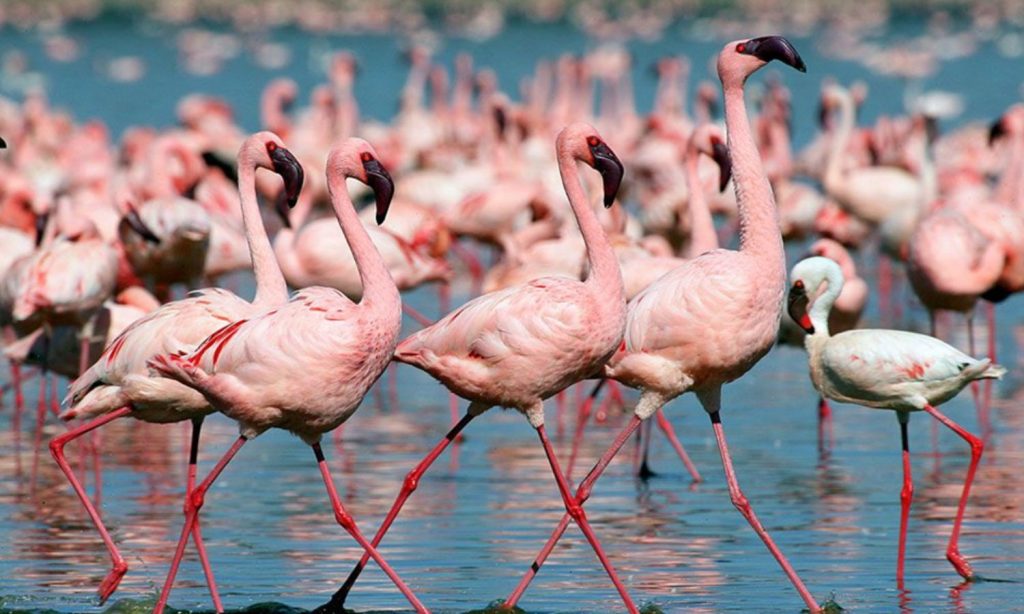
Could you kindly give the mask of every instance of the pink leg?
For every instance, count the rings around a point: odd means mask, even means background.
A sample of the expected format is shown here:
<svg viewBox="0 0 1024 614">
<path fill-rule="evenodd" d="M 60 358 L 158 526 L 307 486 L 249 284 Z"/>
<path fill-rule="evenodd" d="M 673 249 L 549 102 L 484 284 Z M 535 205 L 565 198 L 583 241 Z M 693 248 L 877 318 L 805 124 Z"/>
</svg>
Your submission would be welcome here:
<svg viewBox="0 0 1024 614">
<path fill-rule="evenodd" d="M 15 456 L 16 472 L 19 476 L 22 474 L 21 457 L 21 421 L 24 410 L 24 399 L 22 385 L 22 377 L 20 364 L 11 363 L 12 382 L 14 390 L 14 412 L 12 420 L 12 428 L 14 432 L 14 452 Z"/>
<path fill-rule="evenodd" d="M 88 498 L 84 488 L 75 475 L 65 457 L 64 448 L 67 443 L 105 424 L 129 414 L 131 409 L 124 407 L 53 438 L 49 445 L 51 454 L 66 477 L 85 508 L 94 525 L 99 532 L 112 560 L 112 568 L 99 587 L 100 604 L 104 603 L 116 589 L 127 570 L 127 565 L 106 528 L 97 509 Z"/>
<path fill-rule="evenodd" d="M 641 420 L 634 415 L 623 429 L 609 448 L 602 456 L 580 484 L 575 495 L 575 501 L 577 505 L 582 505 L 589 497 L 594 484 L 623 446 L 641 424 Z M 553 550 L 558 541 L 567 529 L 570 519 L 570 514 L 566 513 L 544 546 L 531 565 L 529 570 L 514 590 L 506 600 L 504 607 L 509 608 L 514 608 Z"/>
<path fill-rule="evenodd" d="M 476 415 L 467 412 L 445 436 L 417 465 L 405 478 L 401 489 L 386 517 L 370 543 L 371 547 L 376 548 L 380 543 L 408 499 L 417 488 L 420 478 L 433 463 L 456 438 L 459 434 Z M 324 608 L 328 611 L 344 611 L 344 605 L 348 595 L 371 557 L 368 550 L 356 565 L 340 588 L 335 593 L 328 604 Z"/>
<path fill-rule="evenodd" d="M 971 434 L 931 405 L 926 405 L 924 409 L 942 423 L 968 442 L 971 448 L 971 459 L 965 479 L 952 532 L 947 549 L 947 558 L 962 577 L 968 580 L 973 579 L 973 574 L 970 564 L 960 553 L 958 544 L 963 518 L 971 487 L 984 447 L 982 440 Z"/>
<path fill-rule="evenodd" d="M 601 378 L 595 386 L 585 401 L 579 405 L 576 427 L 572 443 L 571 450 L 566 470 L 566 478 L 570 481 L 574 469 L 585 426 L 591 414 L 593 404 L 602 387 L 607 380 Z"/>
<path fill-rule="evenodd" d="M 832 431 L 832 413 L 830 405 L 825 397 L 819 397 L 818 410 L 818 445 L 819 453 L 823 455 L 832 447 L 833 440 Z"/>
<path fill-rule="evenodd" d="M 710 415 L 721 457 L 733 505 L 737 508 L 762 540 L 776 559 L 812 613 L 820 612 L 820 608 L 799 577 L 758 519 L 738 483 L 732 464 L 720 418 L 720 414 L 716 411 Z"/>
<path fill-rule="evenodd" d="M 39 462 L 40 450 L 42 446 L 42 433 L 45 421 L 46 413 L 48 408 L 47 393 L 48 389 L 46 379 L 46 377 L 40 377 L 39 394 L 37 403 L 36 424 L 36 428 L 34 436 L 33 456 L 31 479 L 33 493 L 35 488 Z"/>
<path fill-rule="evenodd" d="M 904 411 L 899 414 L 901 432 L 903 471 L 903 485 L 900 498 L 901 502 L 900 531 L 898 545 L 897 571 L 896 575 L 898 588 L 903 590 L 904 578 L 904 570 L 908 520 L 913 496 L 913 486 L 908 439 L 907 425 L 909 417 Z"/>
<path fill-rule="evenodd" d="M 602 548 L 586 517 L 586 513 L 573 495 L 567 482 L 559 467 L 557 458 L 548 439 L 543 424 L 536 429 L 544 449 L 564 503 L 569 514 L 580 528 L 609 576 L 629 612 L 636 614 L 638 610 L 632 600 Z"/>
<path fill-rule="evenodd" d="M 447 282 L 442 282 L 438 287 L 438 303 L 439 317 L 442 317 L 451 311 L 451 285 Z"/>
<path fill-rule="evenodd" d="M 656 415 L 657 423 L 666 436 L 682 462 L 691 476 L 693 482 L 698 483 L 703 481 L 697 469 L 689 457 L 678 438 L 670 422 L 665 415 L 663 409 L 659 409 Z"/>
<path fill-rule="evenodd" d="M 892 268 L 890 259 L 885 254 L 880 254 L 878 258 L 878 277 L 879 299 L 879 311 L 883 322 L 887 322 L 891 319 L 892 311 L 891 307 L 892 289 Z"/>
<path fill-rule="evenodd" d="M 197 516 L 192 532 L 192 536 L 204 573 L 215 611 L 219 613 L 224 611 L 202 536 L 200 523 Z M 187 472 L 186 497 L 190 497 L 195 487 L 199 439 L 204 417 L 200 417 L 191 419 L 192 427 Z"/>
<path fill-rule="evenodd" d="M 484 274 L 484 269 L 479 259 L 475 253 L 457 240 L 451 244 L 451 251 L 461 259 L 466 266 L 471 277 L 474 283 L 474 288 L 478 288 L 482 282 Z"/>
<path fill-rule="evenodd" d="M 417 310 L 407 304 L 403 304 L 402 307 L 403 312 L 423 327 L 431 326 L 434 322 Z"/>
<path fill-rule="evenodd" d="M 200 509 L 204 506 L 206 492 L 228 464 L 248 440 L 245 436 L 240 436 L 215 466 L 206 478 L 186 496 L 186 519 L 175 552 L 169 572 L 154 610 L 154 614 L 162 614 L 166 605 L 177 572 L 184 554 L 184 549 L 196 523 Z"/>
<path fill-rule="evenodd" d="M 405 583 L 380 555 L 374 546 L 370 544 L 359 530 L 354 520 L 345 510 L 337 493 L 321 448 L 318 443 L 312 446 L 331 502 L 336 520 L 359 544 L 389 577 L 418 613 L 425 613 L 429 612 L 412 592 Z"/>
<path fill-rule="evenodd" d="M 985 433 L 990 430 L 989 418 L 986 409 L 983 405 L 980 386 L 978 381 L 972 381 L 970 385 L 972 397 L 975 405 L 978 421 L 982 432 Z M 973 357 L 977 356 L 974 329 L 973 316 L 971 312 L 966 315 L 966 322 L 968 337 L 968 354 Z"/>
</svg>

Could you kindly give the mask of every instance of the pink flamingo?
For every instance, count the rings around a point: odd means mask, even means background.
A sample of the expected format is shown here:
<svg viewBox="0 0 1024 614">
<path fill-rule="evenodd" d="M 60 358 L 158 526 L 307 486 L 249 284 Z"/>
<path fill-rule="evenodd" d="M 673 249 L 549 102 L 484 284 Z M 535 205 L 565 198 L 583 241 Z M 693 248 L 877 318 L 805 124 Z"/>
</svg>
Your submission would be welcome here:
<svg viewBox="0 0 1024 614">
<path fill-rule="evenodd" d="M 127 570 L 127 565 L 105 527 L 98 512 L 65 458 L 64 449 L 67 443 L 111 421 L 126 416 L 150 422 L 161 423 L 191 420 L 193 427 L 186 492 L 191 492 L 195 480 L 198 439 L 204 417 L 213 410 L 201 395 L 174 381 L 148 375 L 146 361 L 153 356 L 194 347 L 212 332 L 225 324 L 284 302 L 287 298 L 287 289 L 263 226 L 256 198 L 254 177 L 258 168 L 272 170 L 283 177 L 288 200 L 295 201 L 302 184 L 302 168 L 273 133 L 260 132 L 246 140 L 238 154 L 239 188 L 257 286 L 255 300 L 250 303 L 224 290 L 216 289 L 205 290 L 190 298 L 166 304 L 131 325 L 107 347 L 100 359 L 72 384 L 69 391 L 70 408 L 61 415 L 66 420 L 89 416 L 95 419 L 53 439 L 50 443 L 51 452 L 82 502 L 103 540 L 112 559 L 112 568 L 99 588 L 101 603 L 113 593 Z M 198 529 L 194 534 L 216 609 L 222 611 Z"/>
<path fill-rule="evenodd" d="M 495 405 L 516 409 L 525 415 L 538 434 L 567 509 L 587 537 L 631 613 L 638 611 L 615 573 L 580 507 L 572 505 L 570 492 L 544 428 L 543 400 L 595 373 L 619 345 L 626 313 L 622 282 L 614 254 L 583 191 L 575 161 L 585 162 L 603 175 L 605 207 L 613 204 L 623 173 L 621 163 L 591 126 L 576 122 L 559 132 L 556 145 L 558 164 L 568 198 L 587 247 L 591 273 L 585 282 L 566 277 L 548 277 L 476 298 L 434 324 L 410 336 L 397 347 L 395 359 L 427 371 L 451 391 L 471 401 L 466 414 L 405 478 L 399 494 L 372 542 L 377 546 L 428 468 L 472 420 Z M 327 606 L 340 609 L 368 559 L 365 555 Z"/>
<path fill-rule="evenodd" d="M 698 161 L 702 155 L 714 160 L 719 169 L 718 188 L 723 191 L 731 179 L 730 158 L 721 129 L 712 124 L 704 124 L 694 129 L 683 145 L 683 157 L 687 188 L 690 194 L 688 206 L 692 220 L 690 224 L 691 232 L 686 258 L 667 256 L 637 256 L 635 251 L 631 257 L 623 257 L 624 251 L 617 251 L 626 291 L 626 299 L 630 301 L 659 278 L 703 253 L 718 248 L 717 236 L 698 173 Z M 584 427 L 590 415 L 597 390 L 595 390 L 579 408 L 576 431 L 566 469 L 567 480 L 571 477 Z M 694 482 L 701 482 L 701 476 L 687 454 L 666 417 L 659 411 L 657 423 L 670 441 Z M 642 437 L 642 448 L 639 475 L 647 477 L 654 475 L 647 464 L 650 438 L 648 433 Z"/>
<path fill-rule="evenodd" d="M 187 497 L 185 524 L 155 612 L 163 612 L 189 535 L 196 525 L 208 489 L 246 442 L 270 428 L 286 428 L 312 447 L 338 523 L 371 555 L 418 612 L 428 611 L 359 530 L 353 518 L 345 510 L 337 494 L 319 442 L 322 435 L 336 428 L 353 415 L 366 393 L 391 361 L 401 326 L 401 300 L 396 285 L 352 206 L 344 180 L 352 177 L 371 187 L 376 194 L 378 223 L 383 223 L 394 190 L 393 182 L 367 141 L 350 137 L 333 147 L 327 161 L 328 184 L 335 213 L 359 268 L 362 283 L 361 302 L 355 303 L 335 288 L 311 287 L 298 291 L 290 301 L 260 315 L 236 321 L 218 330 L 187 356 L 174 353 L 154 357 L 150 362 L 153 369 L 200 392 L 213 406 L 239 423 L 240 436 L 209 474 Z"/>
<path fill-rule="evenodd" d="M 669 401 L 692 390 L 710 417 L 717 440 L 732 502 L 768 547 L 812 613 L 820 608 L 758 519 L 736 480 L 720 418 L 721 386 L 742 376 L 772 348 L 777 336 L 785 287 L 785 257 L 774 200 L 754 141 L 745 106 L 743 85 L 748 77 L 770 61 L 777 59 L 803 72 L 806 66 L 790 42 L 778 35 L 731 42 L 719 54 L 717 67 L 724 91 L 726 124 L 740 219 L 740 250 L 712 250 L 668 273 L 639 294 L 629 305 L 624 345 L 605 367 L 605 375 L 642 391 L 633 417 L 577 489 L 573 502 L 579 507 L 588 499 L 593 484 L 635 430 Z M 506 601 L 507 607 L 515 605 L 567 527 L 569 517 L 565 515 L 522 581 Z"/>
<path fill-rule="evenodd" d="M 904 478 L 901 494 L 901 517 L 897 565 L 897 582 L 902 590 L 903 581 L 907 523 L 913 492 L 907 428 L 911 411 L 926 411 L 970 444 L 971 456 L 946 556 L 960 575 L 967 580 L 976 578 L 969 563 L 959 550 L 959 535 L 972 481 L 983 450 L 983 442 L 940 412 L 935 406 L 954 397 L 969 383 L 982 379 L 999 379 L 1006 370 L 987 359 L 978 360 L 931 336 L 902 331 L 861 329 L 830 336 L 828 319 L 830 310 L 843 289 L 843 275 L 839 265 L 830 259 L 817 257 L 803 260 L 794 267 L 789 295 L 789 313 L 808 333 L 806 339 L 812 383 L 821 394 L 837 401 L 896 411 L 901 430 Z"/>
</svg>

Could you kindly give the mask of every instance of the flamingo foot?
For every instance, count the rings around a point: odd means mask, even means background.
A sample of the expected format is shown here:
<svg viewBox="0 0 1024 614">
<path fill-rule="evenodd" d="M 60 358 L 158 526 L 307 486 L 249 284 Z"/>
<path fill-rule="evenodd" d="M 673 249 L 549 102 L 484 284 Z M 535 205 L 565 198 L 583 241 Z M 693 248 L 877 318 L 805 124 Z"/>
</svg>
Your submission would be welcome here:
<svg viewBox="0 0 1024 614">
<path fill-rule="evenodd" d="M 113 567 L 101 584 L 98 590 L 99 598 L 99 604 L 103 605 L 112 594 L 116 591 L 128 568 L 127 563 L 123 561 L 115 562 Z"/>
<path fill-rule="evenodd" d="M 951 549 L 947 551 L 947 559 L 954 567 L 959 575 L 967 581 L 973 581 L 976 577 L 969 562 L 967 560 L 957 549 Z"/>
<path fill-rule="evenodd" d="M 161 375 L 175 380 L 187 385 L 189 385 L 205 376 L 205 372 L 197 366 L 181 356 L 177 355 L 159 355 L 152 358 L 147 361 L 147 366 Z"/>
<path fill-rule="evenodd" d="M 641 464 L 638 470 L 637 475 L 640 479 L 645 480 L 649 479 L 658 475 L 658 473 L 651 469 L 646 459 L 644 459 Z"/>
</svg>

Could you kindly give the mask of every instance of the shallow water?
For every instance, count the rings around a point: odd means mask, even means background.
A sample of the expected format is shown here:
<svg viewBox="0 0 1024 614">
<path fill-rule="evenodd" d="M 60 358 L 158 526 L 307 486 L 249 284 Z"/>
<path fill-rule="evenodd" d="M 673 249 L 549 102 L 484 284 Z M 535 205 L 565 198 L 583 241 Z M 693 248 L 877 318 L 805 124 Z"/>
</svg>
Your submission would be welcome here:
<svg viewBox="0 0 1024 614">
<path fill-rule="evenodd" d="M 940 434 L 941 461 L 931 457 L 931 430 L 924 415 L 911 420 L 916 488 L 908 545 L 906 593 L 896 591 L 894 577 L 901 474 L 898 425 L 892 414 L 839 405 L 835 417 L 836 447 L 825 461 L 817 453 L 815 404 L 801 348 L 779 347 L 724 394 L 723 420 L 741 483 L 757 513 L 816 597 L 858 612 L 937 612 L 1024 611 L 1020 582 L 1024 580 L 1024 500 L 1018 475 L 1024 463 L 1024 432 L 1018 356 L 1022 298 L 999 306 L 999 357 L 1012 371 L 996 388 L 995 433 L 979 469 L 961 541 L 962 550 L 982 577 L 1009 581 L 962 584 L 943 555 L 968 458 L 967 444 L 944 429 Z M 32 480 L 35 383 L 28 385 L 20 455 L 3 454 L 0 464 L 0 611 L 147 612 L 163 579 L 181 525 L 187 427 L 120 422 L 103 429 L 102 511 L 130 567 L 112 606 L 95 607 L 94 590 L 107 571 L 108 559 L 88 520 L 44 448 Z M 693 487 L 670 448 L 656 434 L 651 459 L 658 476 L 644 482 L 633 477 L 628 446 L 599 483 L 586 509 L 596 531 L 635 599 L 672 611 L 797 611 L 803 605 L 765 549 L 730 503 L 710 425 L 691 396 L 671 403 L 667 412 L 706 481 Z M 521 416 L 494 410 L 471 424 L 463 444 L 434 464 L 380 550 L 430 608 L 443 612 L 471 611 L 509 594 L 563 511 L 537 438 Z M 330 597 L 360 553 L 333 518 L 311 451 L 295 438 L 273 431 L 247 446 L 208 496 L 202 525 L 224 602 L 229 608 L 281 612 L 315 607 Z M 164 28 L 126 32 L 121 23 L 103 22 L 70 29 L 87 47 L 77 64 L 57 65 L 44 60 L 34 36 L 0 30 L 0 52 L 22 47 L 35 68 L 49 74 L 54 102 L 74 107 L 77 117 L 102 116 L 117 130 L 136 122 L 169 124 L 177 96 L 196 89 L 228 96 L 247 125 L 255 126 L 258 90 L 271 76 L 287 73 L 306 86 L 319 79 L 307 59 L 317 48 L 353 46 L 367 65 L 357 89 L 366 115 L 388 116 L 403 69 L 388 37 L 313 37 L 290 31 L 273 34 L 297 49 L 289 68 L 263 72 L 246 59 L 232 60 L 216 78 L 182 74 Z M 399 402 L 389 402 L 384 379 L 326 453 L 345 504 L 367 534 L 374 532 L 407 472 L 446 431 L 447 399 L 443 389 L 423 373 L 404 366 L 397 369 Z M 591 612 L 617 609 L 616 594 L 579 531 L 572 527 L 521 603 L 530 612 Z M 442 58 L 468 48 L 511 84 L 537 57 L 586 47 L 582 36 L 560 27 L 518 27 L 484 44 L 456 41 L 444 46 Z M 949 62 L 932 82 L 968 93 L 968 117 L 994 117 L 1015 95 L 1020 66 L 986 49 L 986 71 L 977 70 L 979 58 Z M 783 75 L 793 89 L 797 116 L 811 111 L 820 76 L 834 72 L 845 79 L 867 75 L 855 65 L 822 58 L 812 42 L 799 45 L 814 76 Z M 407 604 L 378 569 L 370 566 L 347 602 L 358 611 L 407 610 Z M 146 79 L 133 85 L 80 78 L 98 59 L 124 53 L 143 53 L 149 66 Z M 170 603 L 183 610 L 210 609 L 202 574 L 190 548 Z M 676 38 L 633 46 L 640 65 L 670 50 L 707 58 L 719 44 Z M 204 430 L 200 472 L 208 469 L 237 433 L 228 420 L 213 417 Z M 623 420 L 616 416 L 588 431 L 576 477 L 605 449 Z M 978 432 L 969 392 L 944 406 L 948 414 Z M 15 448 L 10 395 L 0 416 L 0 446 L 8 452 Z M 416 291 L 406 298 L 428 315 L 437 311 L 432 289 Z M 871 97 L 868 114 L 899 109 L 897 95 Z M 80 446 L 68 452 L 92 489 L 94 478 Z M 925 317 L 919 308 L 908 308 L 903 325 L 922 328 Z M 949 339 L 964 348 L 965 332 L 953 321 Z M 642 104 L 651 97 L 647 74 L 638 78 Z M 569 450 L 568 436 L 554 438 L 564 464 Z M 50 417 L 43 440 L 63 430 Z M 552 400 L 547 417 L 554 436 L 558 421 Z M 894 82 L 871 78 L 878 94 Z"/>
</svg>

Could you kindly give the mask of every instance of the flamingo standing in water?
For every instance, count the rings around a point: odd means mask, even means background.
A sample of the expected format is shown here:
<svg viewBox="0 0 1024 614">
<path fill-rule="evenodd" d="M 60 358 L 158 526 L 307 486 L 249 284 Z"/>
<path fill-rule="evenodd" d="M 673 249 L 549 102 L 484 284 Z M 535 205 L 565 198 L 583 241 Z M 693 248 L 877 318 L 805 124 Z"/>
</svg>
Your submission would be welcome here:
<svg viewBox="0 0 1024 614">
<path fill-rule="evenodd" d="M 772 348 L 778 332 L 785 286 L 785 257 L 774 199 L 752 133 L 744 102 L 744 83 L 750 75 L 776 58 L 803 72 L 807 68 L 794 47 L 783 37 L 769 36 L 728 43 L 718 55 L 718 71 L 724 91 L 727 134 L 740 221 L 740 250 L 712 250 L 669 272 L 638 295 L 630 304 L 623 348 L 608 362 L 605 375 L 642 391 L 633 417 L 579 487 L 573 501 L 579 507 L 587 500 L 594 482 L 641 423 L 675 397 L 693 390 L 709 416 L 716 436 L 732 502 L 766 544 L 812 613 L 821 609 L 756 516 L 737 482 L 721 422 L 720 404 L 721 386 L 742 376 Z M 564 517 L 505 606 L 515 605 L 567 527 L 569 516 Z"/>
<path fill-rule="evenodd" d="M 66 420 L 87 417 L 95 419 L 53 439 L 50 443 L 51 452 L 86 509 L 110 553 L 113 567 L 99 587 L 101 603 L 114 592 L 128 568 L 94 506 L 65 458 L 64 449 L 67 443 L 111 421 L 128 415 L 147 422 L 162 423 L 191 420 L 193 428 L 189 461 L 187 492 L 191 491 L 195 480 L 198 439 L 204 417 L 213 410 L 200 394 L 172 380 L 148 375 L 146 361 L 155 355 L 192 349 L 220 326 L 287 301 L 287 289 L 262 223 L 255 192 L 256 168 L 272 170 L 283 177 L 287 201 L 294 202 L 301 188 L 303 176 L 302 168 L 276 135 L 262 131 L 246 140 L 238 153 L 239 191 L 256 280 L 256 296 L 251 304 L 229 292 L 218 289 L 204 290 L 189 298 L 164 305 L 131 325 L 109 345 L 96 363 L 71 384 L 69 392 L 70 408 L 60 416 Z M 198 529 L 194 535 L 217 611 L 222 611 Z"/>
<path fill-rule="evenodd" d="M 290 301 L 262 314 L 238 320 L 213 333 L 189 355 L 169 353 L 150 360 L 151 368 L 200 392 L 216 409 L 239 422 L 240 436 L 205 479 L 187 496 L 185 524 L 155 612 L 163 612 L 189 535 L 196 525 L 208 489 L 246 442 L 271 428 L 283 428 L 297 435 L 313 449 L 337 522 L 371 555 L 418 612 L 428 611 L 362 534 L 338 496 L 320 445 L 320 438 L 349 419 L 392 358 L 401 326 L 401 300 L 396 286 L 382 258 L 356 214 L 344 183 L 351 177 L 371 187 L 376 195 L 378 225 L 384 221 L 395 186 L 371 146 L 362 139 L 350 138 L 336 144 L 327 158 L 327 181 L 335 213 L 359 269 L 362 286 L 360 303 L 355 303 L 338 290 L 318 285 L 298 291 Z"/>
<path fill-rule="evenodd" d="M 983 442 L 940 412 L 935 406 L 952 398 L 971 382 L 983 379 L 999 379 L 1006 370 L 987 359 L 978 360 L 931 336 L 902 331 L 861 329 L 830 336 L 828 319 L 829 313 L 843 288 L 843 272 L 835 262 L 826 258 L 815 257 L 803 260 L 794 267 L 789 295 L 789 314 L 808 333 L 805 342 L 809 357 L 811 379 L 816 389 L 823 395 L 834 400 L 896 411 L 901 430 L 904 478 L 901 494 L 901 518 L 897 565 L 897 581 L 902 589 L 907 523 L 913 492 L 907 428 L 911 411 L 926 411 L 970 444 L 971 457 L 946 555 L 958 573 L 967 581 L 974 578 L 971 566 L 959 550 L 959 535 L 972 481 L 983 450 Z"/>
<path fill-rule="evenodd" d="M 584 192 L 575 162 L 582 161 L 602 173 L 606 208 L 614 202 L 623 172 L 622 164 L 593 128 L 585 123 L 573 123 L 558 134 L 556 145 L 558 164 L 563 183 L 586 246 L 591 271 L 586 281 L 565 277 L 546 277 L 476 298 L 433 325 L 410 336 L 397 347 L 395 359 L 427 371 L 451 391 L 471 401 L 466 414 L 405 478 L 401 491 L 373 540 L 377 546 L 431 464 L 473 419 L 494 406 L 513 408 L 523 413 L 537 431 L 567 510 L 584 532 L 631 613 L 638 610 L 605 555 L 580 506 L 573 504 L 569 487 L 544 429 L 543 400 L 577 382 L 596 374 L 621 341 L 625 315 L 624 289 L 614 253 Z M 368 560 L 365 555 L 325 609 L 341 612 L 348 594 Z"/>
</svg>

